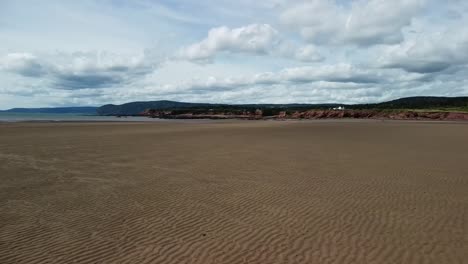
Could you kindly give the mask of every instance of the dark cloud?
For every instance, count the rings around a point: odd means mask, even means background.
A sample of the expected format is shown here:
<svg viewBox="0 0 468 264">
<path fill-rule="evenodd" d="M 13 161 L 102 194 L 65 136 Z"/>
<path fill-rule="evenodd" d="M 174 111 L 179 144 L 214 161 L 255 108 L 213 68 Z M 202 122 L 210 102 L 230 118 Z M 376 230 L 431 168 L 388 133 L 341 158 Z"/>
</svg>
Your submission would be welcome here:
<svg viewBox="0 0 468 264">
<path fill-rule="evenodd" d="M 138 78 L 151 72 L 151 67 L 141 66 L 135 67 L 119 66 L 109 68 L 97 69 L 93 71 L 74 72 L 70 71 L 51 71 L 48 76 L 52 81 L 53 84 L 56 88 L 73 90 L 74 89 L 86 89 L 88 88 L 93 89 L 108 88 L 126 84 L 137 78 Z"/>
<path fill-rule="evenodd" d="M 280 76 L 281 80 L 294 83 L 309 83 L 322 81 L 326 82 L 341 83 L 350 83 L 363 84 L 384 83 L 386 77 L 382 75 L 380 71 L 365 68 L 357 67 L 347 64 L 337 64 L 335 65 L 313 67 L 300 67 L 283 70 Z"/>
<path fill-rule="evenodd" d="M 108 88 L 126 84 L 137 78 L 141 77 L 152 72 L 154 68 L 152 64 L 148 63 L 143 59 L 137 63 L 133 62 L 126 63 L 122 60 L 118 63 L 106 65 L 100 65 L 100 59 L 88 54 L 82 53 L 71 54 L 61 60 L 51 62 L 45 59 L 41 59 L 36 57 L 31 54 L 20 54 L 9 54 L 6 58 L 3 66 L 8 71 L 22 76 L 41 79 L 50 83 L 53 88 L 68 90 L 83 89 L 93 89 Z"/>
<path fill-rule="evenodd" d="M 22 67 L 15 69 L 11 70 L 23 76 L 28 77 L 40 77 L 46 74 L 47 72 L 45 68 L 40 64 L 36 62 L 31 62 L 26 64 Z"/>
<path fill-rule="evenodd" d="M 38 59 L 34 56 L 30 54 L 24 53 L 13 53 L 6 56 L 3 60 L 0 65 L 9 72 L 15 73 L 27 77 L 40 77 L 47 74 L 47 67 L 41 64 Z"/>
<path fill-rule="evenodd" d="M 91 69 L 83 71 L 73 71 L 69 70 L 57 71 L 52 71 L 49 76 L 53 81 L 55 88 L 72 90 L 77 89 L 93 89 L 108 88 L 127 84 L 134 80 L 152 72 L 153 67 L 141 64 L 143 65 L 129 66 L 125 66 L 121 65 L 104 68 Z"/>
<path fill-rule="evenodd" d="M 421 73 L 432 73 L 441 72 L 447 69 L 452 66 L 452 64 L 448 62 L 438 61 L 415 61 L 407 60 L 409 61 L 404 61 L 396 63 L 386 65 L 385 68 L 399 68 L 404 70 L 408 72 Z"/>
<path fill-rule="evenodd" d="M 119 75 L 114 75 L 94 73 L 71 74 L 67 73 L 60 73 L 58 74 L 54 74 L 53 77 L 54 81 L 53 82 L 55 87 L 61 89 L 75 89 L 98 88 L 102 88 L 111 87 L 118 84 L 123 82 L 123 77 Z"/>
<path fill-rule="evenodd" d="M 364 84 L 379 83 L 383 81 L 381 78 L 370 76 L 359 76 L 339 77 L 335 77 L 331 76 L 331 77 L 324 80 L 331 82 L 351 83 L 360 83 Z"/>
</svg>

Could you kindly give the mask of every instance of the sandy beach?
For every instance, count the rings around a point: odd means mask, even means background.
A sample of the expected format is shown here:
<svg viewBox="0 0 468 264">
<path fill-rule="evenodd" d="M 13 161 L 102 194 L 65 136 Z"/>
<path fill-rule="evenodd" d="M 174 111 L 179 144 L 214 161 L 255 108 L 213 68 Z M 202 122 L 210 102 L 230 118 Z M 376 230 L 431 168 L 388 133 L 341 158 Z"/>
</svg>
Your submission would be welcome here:
<svg viewBox="0 0 468 264">
<path fill-rule="evenodd" d="M 227 263 L 438 263 L 466 263 L 468 256 L 468 123 L 372 121 L 258 121 L 119 123 L 0 123 L 0 263 L 175 263 Z"/>
</svg>

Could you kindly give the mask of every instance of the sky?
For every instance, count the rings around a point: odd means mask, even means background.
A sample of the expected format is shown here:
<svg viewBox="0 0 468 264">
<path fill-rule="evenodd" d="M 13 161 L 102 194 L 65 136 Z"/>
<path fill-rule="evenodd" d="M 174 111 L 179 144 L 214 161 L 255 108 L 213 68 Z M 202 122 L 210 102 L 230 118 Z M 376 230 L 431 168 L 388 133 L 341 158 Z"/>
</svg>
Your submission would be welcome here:
<svg viewBox="0 0 468 264">
<path fill-rule="evenodd" d="M 378 102 L 409 96 L 468 96 L 468 0 L 265 0 L 261 1 L 239 0 L 235 1 L 221 0 L 93 0 L 0 0 L 0 109 L 18 107 L 97 106 L 110 103 L 118 104 L 132 101 L 171 100 L 190 102 L 231 103 L 357 103 Z"/>
</svg>

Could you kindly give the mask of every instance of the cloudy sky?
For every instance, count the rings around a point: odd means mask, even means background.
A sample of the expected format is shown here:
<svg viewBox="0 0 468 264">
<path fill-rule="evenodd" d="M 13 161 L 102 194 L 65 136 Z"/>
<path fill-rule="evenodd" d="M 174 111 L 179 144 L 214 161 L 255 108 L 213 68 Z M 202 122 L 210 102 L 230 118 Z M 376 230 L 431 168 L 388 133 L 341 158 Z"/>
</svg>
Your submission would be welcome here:
<svg viewBox="0 0 468 264">
<path fill-rule="evenodd" d="M 93 0 L 0 0 L 0 108 L 25 107 L 96 105 L 143 100 L 159 100 L 164 99 L 193 102 L 249 103 L 313 103 L 332 102 L 351 103 L 374 102 L 415 95 L 459 96 L 468 94 L 468 1 L 464 0 L 244 0 Z"/>
</svg>

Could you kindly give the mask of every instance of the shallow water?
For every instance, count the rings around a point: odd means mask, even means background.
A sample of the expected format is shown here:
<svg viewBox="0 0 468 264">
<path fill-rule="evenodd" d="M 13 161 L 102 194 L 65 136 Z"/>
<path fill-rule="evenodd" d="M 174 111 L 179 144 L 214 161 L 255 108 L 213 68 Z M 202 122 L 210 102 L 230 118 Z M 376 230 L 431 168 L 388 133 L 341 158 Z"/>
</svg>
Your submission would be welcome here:
<svg viewBox="0 0 468 264">
<path fill-rule="evenodd" d="M 153 119 L 145 117 L 127 117 L 105 116 L 92 115 L 78 114 L 58 114 L 36 113 L 0 113 L 0 122 L 17 122 L 32 121 L 47 122 L 70 121 L 76 121 L 80 122 L 91 121 L 106 121 L 121 122 L 136 121 L 140 122 L 157 121 L 162 121 L 158 119 Z"/>
</svg>

